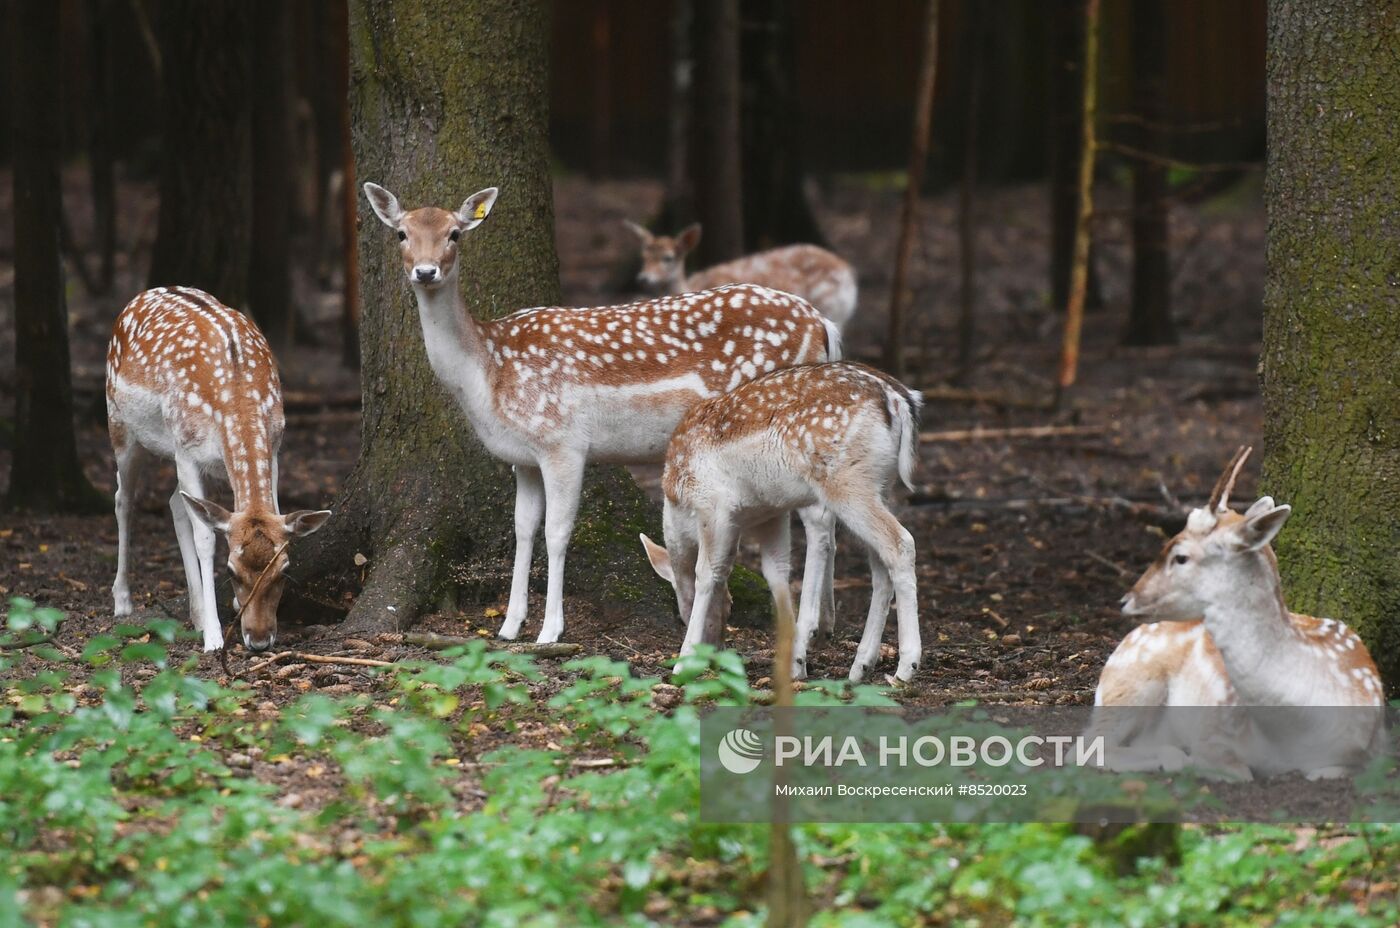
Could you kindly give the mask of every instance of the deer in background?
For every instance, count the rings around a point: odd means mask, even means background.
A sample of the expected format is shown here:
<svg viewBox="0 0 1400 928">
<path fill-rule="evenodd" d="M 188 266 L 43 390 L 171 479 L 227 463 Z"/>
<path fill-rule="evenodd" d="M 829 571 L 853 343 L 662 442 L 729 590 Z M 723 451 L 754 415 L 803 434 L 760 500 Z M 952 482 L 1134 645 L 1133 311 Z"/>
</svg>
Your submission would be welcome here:
<svg viewBox="0 0 1400 928">
<path fill-rule="evenodd" d="M 1383 707 L 1383 689 L 1374 662 L 1361 639 L 1341 622 L 1292 613 L 1285 606 L 1276 559 L 1270 545 L 1292 511 L 1264 495 L 1240 515 L 1229 508 L 1230 493 L 1251 448 L 1241 448 L 1219 479 L 1205 508 L 1192 510 L 1183 531 L 1170 540 L 1123 600 L 1123 614 L 1157 620 L 1132 630 L 1108 659 L 1096 688 L 1094 730 L 1105 735 L 1109 752 L 1119 747 L 1120 769 L 1178 769 L 1190 753 L 1195 760 L 1237 779 L 1300 769 L 1311 778 L 1337 776 L 1358 768 L 1381 743 L 1382 712 L 1262 713 L 1248 719 L 1237 711 L 1207 715 L 1196 731 L 1183 730 L 1198 721 L 1184 714 L 1121 711 L 1121 707 Z"/>
<path fill-rule="evenodd" d="M 429 207 L 405 211 L 392 193 L 370 182 L 363 187 L 378 218 L 397 234 L 405 274 L 415 294 L 429 363 L 490 453 L 514 466 L 517 484 L 515 515 L 516 549 L 510 599 L 500 637 L 515 639 L 526 616 L 533 540 L 543 514 L 548 564 L 546 607 L 539 642 L 557 642 L 564 629 L 563 590 L 565 556 L 577 512 L 586 462 L 641 464 L 661 461 L 677 422 L 692 405 L 781 367 L 839 357 L 839 332 L 803 299 L 759 286 L 740 285 L 616 306 L 593 308 L 537 307 L 491 321 L 476 320 L 466 305 L 458 286 L 460 237 L 486 220 L 498 195 L 495 187 L 476 192 L 455 211 Z"/>
<path fill-rule="evenodd" d="M 828 250 L 813 245 L 801 244 L 775 248 L 720 264 L 687 276 L 684 271 L 685 257 L 698 245 L 701 235 L 701 224 L 692 224 L 675 237 L 656 236 L 638 224 L 624 219 L 625 224 L 641 241 L 643 266 L 638 281 L 653 291 L 675 294 L 701 290 L 731 283 L 752 283 L 795 294 L 809 302 L 842 331 L 856 311 L 857 286 L 855 273 L 848 263 Z"/>
<path fill-rule="evenodd" d="M 777 602 L 776 616 L 792 615 L 788 585 L 790 510 L 822 506 L 865 543 L 870 555 L 872 598 L 866 627 L 848 678 L 858 683 L 876 663 L 892 593 L 896 601 L 899 648 L 897 680 L 909 681 L 921 659 L 913 538 L 890 511 L 885 501 L 896 477 L 909 488 L 917 447 L 921 395 L 880 372 L 858 364 L 841 362 L 795 367 L 773 373 L 695 406 L 681 421 L 669 445 L 663 478 L 665 548 L 641 537 L 655 571 L 674 586 L 688 627 L 681 654 L 690 653 L 699 642 L 718 645 L 728 606 L 726 583 L 735 559 L 740 530 L 759 540 L 763 574 Z M 805 581 L 794 642 L 794 679 L 806 676 L 806 656 L 817 612 L 807 600 L 814 592 Z"/>
<path fill-rule="evenodd" d="M 128 576 L 132 508 L 141 475 L 151 456 L 174 459 L 179 484 L 169 503 L 186 575 L 191 619 L 208 651 L 224 645 L 215 594 L 214 552 L 217 532 L 225 536 L 244 645 L 252 652 L 266 651 L 275 642 L 278 608 L 288 566 L 287 541 L 317 531 L 332 514 L 328 511 L 300 511 L 282 516 L 277 505 L 278 454 L 285 426 L 278 368 L 264 336 L 250 320 L 199 289 L 178 287 L 149 289 L 132 300 L 117 318 L 108 350 L 106 392 L 109 431 L 118 470 L 115 506 L 118 529 L 118 562 L 113 591 L 115 616 L 132 613 Z M 205 475 L 229 480 L 235 506 L 231 512 L 203 498 Z"/>
</svg>

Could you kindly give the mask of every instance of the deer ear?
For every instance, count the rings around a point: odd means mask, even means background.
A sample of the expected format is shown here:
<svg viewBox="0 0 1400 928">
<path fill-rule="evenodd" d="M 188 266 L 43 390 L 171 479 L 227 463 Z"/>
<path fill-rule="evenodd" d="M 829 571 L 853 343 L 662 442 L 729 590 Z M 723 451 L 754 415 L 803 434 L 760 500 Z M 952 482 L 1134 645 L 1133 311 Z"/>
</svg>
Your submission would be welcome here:
<svg viewBox="0 0 1400 928">
<path fill-rule="evenodd" d="M 330 510 L 317 511 L 301 510 L 289 514 L 284 517 L 284 523 L 289 533 L 297 537 L 304 537 L 313 533 L 322 527 L 332 514 Z"/>
<path fill-rule="evenodd" d="M 653 542 L 646 534 L 642 533 L 639 536 L 652 567 L 660 577 L 670 583 L 674 584 L 674 577 L 669 554 L 666 548 Z"/>
<path fill-rule="evenodd" d="M 700 243 L 702 228 L 701 223 L 692 223 L 683 230 L 677 237 L 677 250 L 683 255 L 694 249 Z"/>
<path fill-rule="evenodd" d="M 654 236 L 645 228 L 639 224 L 627 219 L 623 219 L 622 221 L 626 228 L 636 236 L 643 245 L 650 243 Z"/>
<path fill-rule="evenodd" d="M 1250 506 L 1244 514 L 1248 518 L 1258 515 L 1275 507 L 1275 503 L 1272 497 L 1268 496 L 1263 496 Z"/>
<path fill-rule="evenodd" d="M 386 189 L 368 181 L 363 188 L 374 212 L 386 226 L 396 229 L 405 214 L 396 197 Z"/>
<path fill-rule="evenodd" d="M 224 508 L 210 501 L 194 497 L 180 489 L 180 494 L 190 514 L 213 530 L 227 534 L 231 520 L 231 514 Z"/>
<path fill-rule="evenodd" d="M 1282 505 L 1261 512 L 1249 517 L 1235 529 L 1238 548 L 1245 551 L 1257 551 L 1269 544 L 1278 534 L 1291 513 L 1291 506 Z"/>
<path fill-rule="evenodd" d="M 460 209 L 456 215 L 464 230 L 471 230 L 481 224 L 489 214 L 499 193 L 498 188 L 494 187 L 489 187 L 473 194 L 464 201 Z"/>
</svg>

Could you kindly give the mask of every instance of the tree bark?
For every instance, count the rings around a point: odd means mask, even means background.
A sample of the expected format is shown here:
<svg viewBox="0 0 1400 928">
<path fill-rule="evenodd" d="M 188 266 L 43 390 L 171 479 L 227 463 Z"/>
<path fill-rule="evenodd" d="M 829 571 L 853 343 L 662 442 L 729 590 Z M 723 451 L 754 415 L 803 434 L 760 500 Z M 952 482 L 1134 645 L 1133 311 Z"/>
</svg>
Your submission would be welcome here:
<svg viewBox="0 0 1400 928">
<path fill-rule="evenodd" d="M 1093 217 L 1092 184 L 1096 151 L 1095 130 L 1099 44 L 1098 40 L 1100 0 L 1087 0 L 1084 17 L 1085 39 L 1082 104 L 1080 161 L 1077 182 L 1078 202 L 1068 299 L 1066 306 L 1062 348 L 1057 380 L 1056 403 L 1076 380 L 1090 263 L 1091 223 Z"/>
<path fill-rule="evenodd" d="M 1275 544 L 1291 609 L 1346 621 L 1365 639 L 1392 691 L 1400 682 L 1400 427 L 1400 229 L 1400 163 L 1394 158 L 1400 138 L 1393 102 L 1400 97 L 1400 4 L 1370 0 L 1338 0 L 1323 6 L 1303 0 L 1270 0 L 1268 23 L 1267 70 L 1269 147 L 1265 188 L 1268 226 L 1262 367 L 1266 456 L 1262 487 L 1295 511 Z"/>
<path fill-rule="evenodd" d="M 703 234 L 696 256 L 697 267 L 705 267 L 741 256 L 744 251 L 739 40 L 740 33 L 739 0 L 702 0 L 693 6 L 694 44 L 696 71 L 694 86 L 695 116 L 694 153 L 691 162 L 696 218 L 703 224 Z"/>
<path fill-rule="evenodd" d="M 972 54 L 969 69 L 961 171 L 958 210 L 960 307 L 958 325 L 957 381 L 966 379 L 972 370 L 975 351 L 977 294 L 976 287 L 976 191 L 979 150 L 980 104 L 989 21 L 982 5 L 964 4 Z"/>
<path fill-rule="evenodd" d="M 149 278 L 150 286 L 182 285 L 203 288 L 228 305 L 242 307 L 246 302 L 251 225 L 249 151 L 250 95 L 250 49 L 252 38 L 252 6 L 243 0 L 163 0 L 158 30 L 162 64 L 164 125 L 158 229 Z"/>
<path fill-rule="evenodd" d="M 1078 175 L 1082 142 L 1084 39 L 1085 0 L 1056 0 L 1051 8 L 1051 70 L 1049 84 L 1049 147 L 1051 254 L 1050 268 L 1051 304 L 1055 312 L 1064 312 L 1068 303 L 1075 231 L 1078 209 Z M 1091 309 L 1101 308 L 1102 300 L 1093 247 L 1091 241 L 1085 306 Z"/>
<path fill-rule="evenodd" d="M 1123 342 L 1129 345 L 1155 345 L 1176 343 L 1177 335 L 1171 314 L 1168 185 L 1167 170 L 1164 162 L 1134 159 L 1132 228 L 1133 250 L 1132 302 Z M 1133 64 L 1134 114 L 1139 119 L 1131 128 L 1132 145 L 1144 152 L 1165 156 L 1166 135 L 1161 128 L 1164 119 L 1169 19 L 1165 0 L 1138 0 L 1131 9 L 1131 44 Z"/>
<path fill-rule="evenodd" d="M 247 291 L 250 311 L 272 346 L 280 355 L 292 344 L 294 316 L 291 287 L 291 223 L 293 199 L 292 93 L 291 6 L 282 0 L 255 0 L 254 6 L 258 27 L 253 35 L 252 99 L 257 103 L 252 108 L 252 234 Z"/>
<path fill-rule="evenodd" d="M 357 176 L 393 189 L 407 209 L 430 204 L 456 208 L 470 192 L 499 185 L 502 195 L 487 224 L 462 238 L 460 260 L 467 304 L 481 317 L 496 317 L 526 306 L 556 303 L 559 297 L 547 145 L 547 6 L 544 0 L 351 0 L 350 14 L 353 145 Z M 427 607 L 498 597 L 508 588 L 512 564 L 514 483 L 510 467 L 487 454 L 429 367 L 414 298 L 405 280 L 396 240 L 365 208 L 359 222 L 360 278 L 365 310 L 360 329 L 364 424 L 361 456 L 325 530 L 309 538 L 299 554 L 302 598 L 343 607 L 360 583 L 355 554 L 368 557 L 363 588 L 348 616 L 349 629 L 402 629 Z M 613 613 L 669 618 L 665 586 L 651 577 L 637 540 L 637 532 L 655 530 L 660 519 L 625 471 L 614 467 L 591 471 L 569 555 L 567 591 L 588 596 Z"/>
<path fill-rule="evenodd" d="M 743 0 L 742 63 L 742 172 L 744 249 L 749 253 L 792 243 L 826 244 L 805 193 L 794 82 L 796 67 L 793 33 L 793 6 L 791 0 Z"/>
<path fill-rule="evenodd" d="M 16 404 L 14 456 L 6 504 L 45 511 L 75 511 L 95 508 L 99 502 L 79 463 L 75 441 L 66 308 L 58 226 L 62 207 L 59 172 L 61 124 L 59 9 L 56 3 L 18 3 L 13 14 L 13 152 L 15 283 L 15 368 Z"/>
</svg>

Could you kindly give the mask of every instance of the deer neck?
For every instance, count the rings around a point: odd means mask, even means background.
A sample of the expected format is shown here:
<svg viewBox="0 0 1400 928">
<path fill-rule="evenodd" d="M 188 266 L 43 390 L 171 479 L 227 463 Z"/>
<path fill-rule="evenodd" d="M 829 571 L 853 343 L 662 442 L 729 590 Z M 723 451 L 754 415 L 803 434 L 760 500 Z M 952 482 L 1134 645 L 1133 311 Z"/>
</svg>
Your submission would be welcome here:
<svg viewBox="0 0 1400 928">
<path fill-rule="evenodd" d="M 1262 555 L 1255 555 L 1245 561 L 1236 575 L 1228 596 L 1208 606 L 1204 612 L 1204 622 L 1220 652 L 1232 684 L 1245 704 L 1287 704 L 1295 701 L 1293 691 L 1309 677 L 1312 658 L 1295 628 L 1285 603 L 1277 569 Z"/>
<path fill-rule="evenodd" d="M 277 449 L 273 448 L 267 417 L 258 410 L 244 415 L 225 413 L 223 420 L 222 444 L 225 467 L 234 499 L 234 512 L 261 511 L 277 515 L 274 457 Z"/>
<path fill-rule="evenodd" d="M 491 412 L 490 390 L 491 359 L 485 343 L 482 326 L 471 314 L 459 291 L 456 271 L 439 286 L 431 289 L 413 284 L 428 359 L 435 374 L 479 429 L 483 418 Z"/>
</svg>

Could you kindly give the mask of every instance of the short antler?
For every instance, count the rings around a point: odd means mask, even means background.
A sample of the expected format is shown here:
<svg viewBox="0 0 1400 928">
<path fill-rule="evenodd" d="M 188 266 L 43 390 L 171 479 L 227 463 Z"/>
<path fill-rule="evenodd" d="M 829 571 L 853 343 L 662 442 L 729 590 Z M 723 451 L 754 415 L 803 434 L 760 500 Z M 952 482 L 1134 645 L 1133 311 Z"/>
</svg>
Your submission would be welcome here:
<svg viewBox="0 0 1400 928">
<path fill-rule="evenodd" d="M 1230 496 L 1234 488 L 1238 476 L 1252 450 L 1252 446 L 1240 446 L 1214 486 L 1207 509 L 1211 512 L 1216 513 L 1228 510 Z"/>
</svg>

